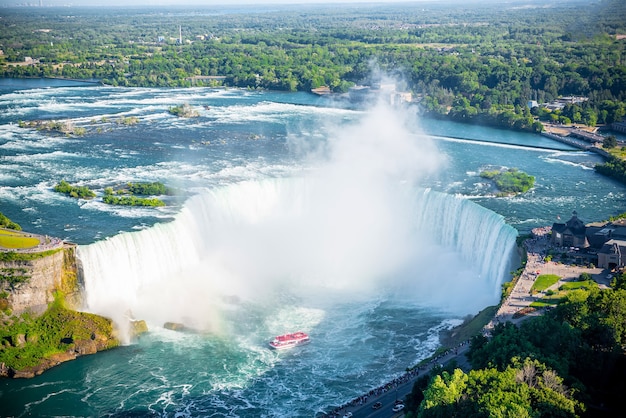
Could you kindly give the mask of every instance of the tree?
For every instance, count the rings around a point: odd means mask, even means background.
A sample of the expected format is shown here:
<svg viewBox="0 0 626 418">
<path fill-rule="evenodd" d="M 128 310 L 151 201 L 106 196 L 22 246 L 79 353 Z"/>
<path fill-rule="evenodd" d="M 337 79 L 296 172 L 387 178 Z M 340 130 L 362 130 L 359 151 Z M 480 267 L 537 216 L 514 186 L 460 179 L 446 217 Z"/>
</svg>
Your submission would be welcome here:
<svg viewBox="0 0 626 418">
<path fill-rule="evenodd" d="M 609 149 L 613 148 L 617 146 L 617 140 L 615 136 L 614 135 L 610 135 L 606 137 L 605 138 L 603 142 L 603 148 Z"/>
<path fill-rule="evenodd" d="M 538 361 L 526 358 L 523 362 L 513 359 L 513 364 L 502 371 L 492 368 L 473 370 L 466 374 L 458 368 L 451 374 L 445 372 L 433 378 L 424 393 L 424 398 L 418 412 L 418 418 L 443 417 L 536 417 L 576 417 L 582 406 L 578 401 L 574 400 L 565 386 L 561 377 Z"/>
<path fill-rule="evenodd" d="M 462 408 L 459 403 L 467 387 L 468 376 L 461 369 L 455 369 L 452 374 L 445 371 L 440 375 L 436 375 L 431 381 L 424 393 L 424 399 L 420 406 L 418 417 L 444 417 L 457 416 Z"/>
</svg>

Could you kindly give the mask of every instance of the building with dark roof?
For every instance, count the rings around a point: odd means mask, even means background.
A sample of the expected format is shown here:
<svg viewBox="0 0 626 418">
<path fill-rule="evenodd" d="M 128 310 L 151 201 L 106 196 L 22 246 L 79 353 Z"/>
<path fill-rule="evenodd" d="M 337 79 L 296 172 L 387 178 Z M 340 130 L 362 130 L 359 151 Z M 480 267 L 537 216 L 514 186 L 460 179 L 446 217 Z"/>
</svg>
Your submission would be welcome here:
<svg viewBox="0 0 626 418">
<path fill-rule="evenodd" d="M 585 254 L 588 261 L 596 263 L 598 267 L 611 270 L 626 267 L 626 219 L 620 219 L 610 222 L 599 222 L 586 225 L 578 217 L 575 210 L 570 220 L 564 223 L 554 223 L 551 229 L 551 242 L 554 246 L 565 247 L 574 247 L 585 250 L 576 254 Z"/>
<path fill-rule="evenodd" d="M 610 240 L 604 244 L 604 245 L 600 251 L 598 251 L 598 267 L 612 270 L 618 268 L 624 267 L 626 263 L 626 240 Z"/>
<path fill-rule="evenodd" d="M 552 227 L 552 234 L 551 241 L 553 245 L 564 247 L 572 247 L 585 248 L 590 246 L 586 235 L 586 225 L 578 218 L 576 210 L 572 213 L 572 218 L 565 223 L 554 223 Z"/>
</svg>

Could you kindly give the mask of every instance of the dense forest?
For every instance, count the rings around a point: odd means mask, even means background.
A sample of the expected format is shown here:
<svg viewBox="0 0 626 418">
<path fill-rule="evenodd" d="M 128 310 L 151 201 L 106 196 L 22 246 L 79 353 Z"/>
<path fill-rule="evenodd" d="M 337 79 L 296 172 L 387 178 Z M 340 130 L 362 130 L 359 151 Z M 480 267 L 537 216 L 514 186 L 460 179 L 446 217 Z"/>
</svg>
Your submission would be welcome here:
<svg viewBox="0 0 626 418">
<path fill-rule="evenodd" d="M 346 92 L 354 84 L 373 83 L 373 74 L 386 74 L 399 81 L 403 88 L 414 92 L 424 111 L 462 121 L 472 121 L 517 129 L 542 130 L 536 118 L 561 123 L 605 124 L 620 120 L 626 113 L 626 11 L 626 3 L 620 0 L 542 2 L 531 1 L 500 4 L 485 2 L 422 2 L 414 4 L 316 6 L 249 7 L 244 10 L 230 7 L 125 9 L 79 8 L 4 8 L 0 22 L 0 75 L 7 77 L 61 77 L 98 80 L 113 86 L 169 86 L 216 85 L 300 91 L 326 86 L 336 93 Z M 549 102 L 563 96 L 581 96 L 589 99 L 548 113 L 527 108 L 528 101 Z"/>
</svg>

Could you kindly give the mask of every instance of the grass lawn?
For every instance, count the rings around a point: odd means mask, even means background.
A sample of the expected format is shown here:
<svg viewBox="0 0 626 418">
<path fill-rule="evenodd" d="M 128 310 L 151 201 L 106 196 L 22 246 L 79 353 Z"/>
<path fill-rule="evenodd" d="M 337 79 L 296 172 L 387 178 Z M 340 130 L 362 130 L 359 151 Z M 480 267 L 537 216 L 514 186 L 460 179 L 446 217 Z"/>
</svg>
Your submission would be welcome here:
<svg viewBox="0 0 626 418">
<path fill-rule="evenodd" d="M 25 236 L 23 233 L 4 230 L 0 230 L 0 247 L 11 249 L 18 249 L 31 248 L 36 247 L 40 243 L 39 239 L 31 237 Z"/>
<path fill-rule="evenodd" d="M 598 284 L 592 280 L 582 281 L 568 282 L 559 287 L 559 290 L 553 294 L 545 297 L 537 301 L 533 302 L 530 306 L 536 308 L 542 308 L 548 306 L 554 306 L 561 302 L 564 296 L 570 291 L 578 289 L 586 289 L 597 288 Z"/>
<path fill-rule="evenodd" d="M 543 298 L 543 299 L 536 301 L 532 302 L 529 306 L 536 308 L 542 308 L 548 306 L 556 306 L 561 300 L 561 298 Z"/>
<path fill-rule="evenodd" d="M 543 291 L 547 289 L 558 282 L 561 276 L 550 274 L 546 274 L 544 275 L 539 275 L 535 281 L 530 291 L 531 294 Z"/>
<path fill-rule="evenodd" d="M 453 347 L 462 342 L 467 340 L 481 332 L 482 328 L 494 317 L 496 312 L 497 312 L 498 306 L 489 306 L 481 311 L 475 316 L 470 319 L 466 319 L 462 324 L 442 334 L 441 339 L 442 345 L 445 347 Z"/>
<path fill-rule="evenodd" d="M 595 281 L 591 280 L 585 280 L 587 281 L 583 281 L 569 282 L 564 284 L 558 289 L 565 291 L 569 290 L 582 289 L 580 288 L 589 289 L 596 288 L 599 286 L 598 285 Z"/>
</svg>

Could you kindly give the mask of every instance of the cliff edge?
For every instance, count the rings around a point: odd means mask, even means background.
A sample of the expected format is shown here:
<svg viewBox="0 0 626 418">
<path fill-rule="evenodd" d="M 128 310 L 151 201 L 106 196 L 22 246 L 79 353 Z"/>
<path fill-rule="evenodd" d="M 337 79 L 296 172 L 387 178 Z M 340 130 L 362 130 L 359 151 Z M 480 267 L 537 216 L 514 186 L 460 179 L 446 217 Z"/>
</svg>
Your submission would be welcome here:
<svg viewBox="0 0 626 418">
<path fill-rule="evenodd" d="M 24 250 L 1 248 L 0 255 L 0 377 L 24 378 L 33 377 L 54 366 L 82 355 L 92 354 L 120 345 L 112 320 L 100 316 L 75 310 L 81 305 L 82 285 L 79 279 L 76 255 L 76 245 L 45 237 L 38 237 L 43 244 Z"/>
</svg>

